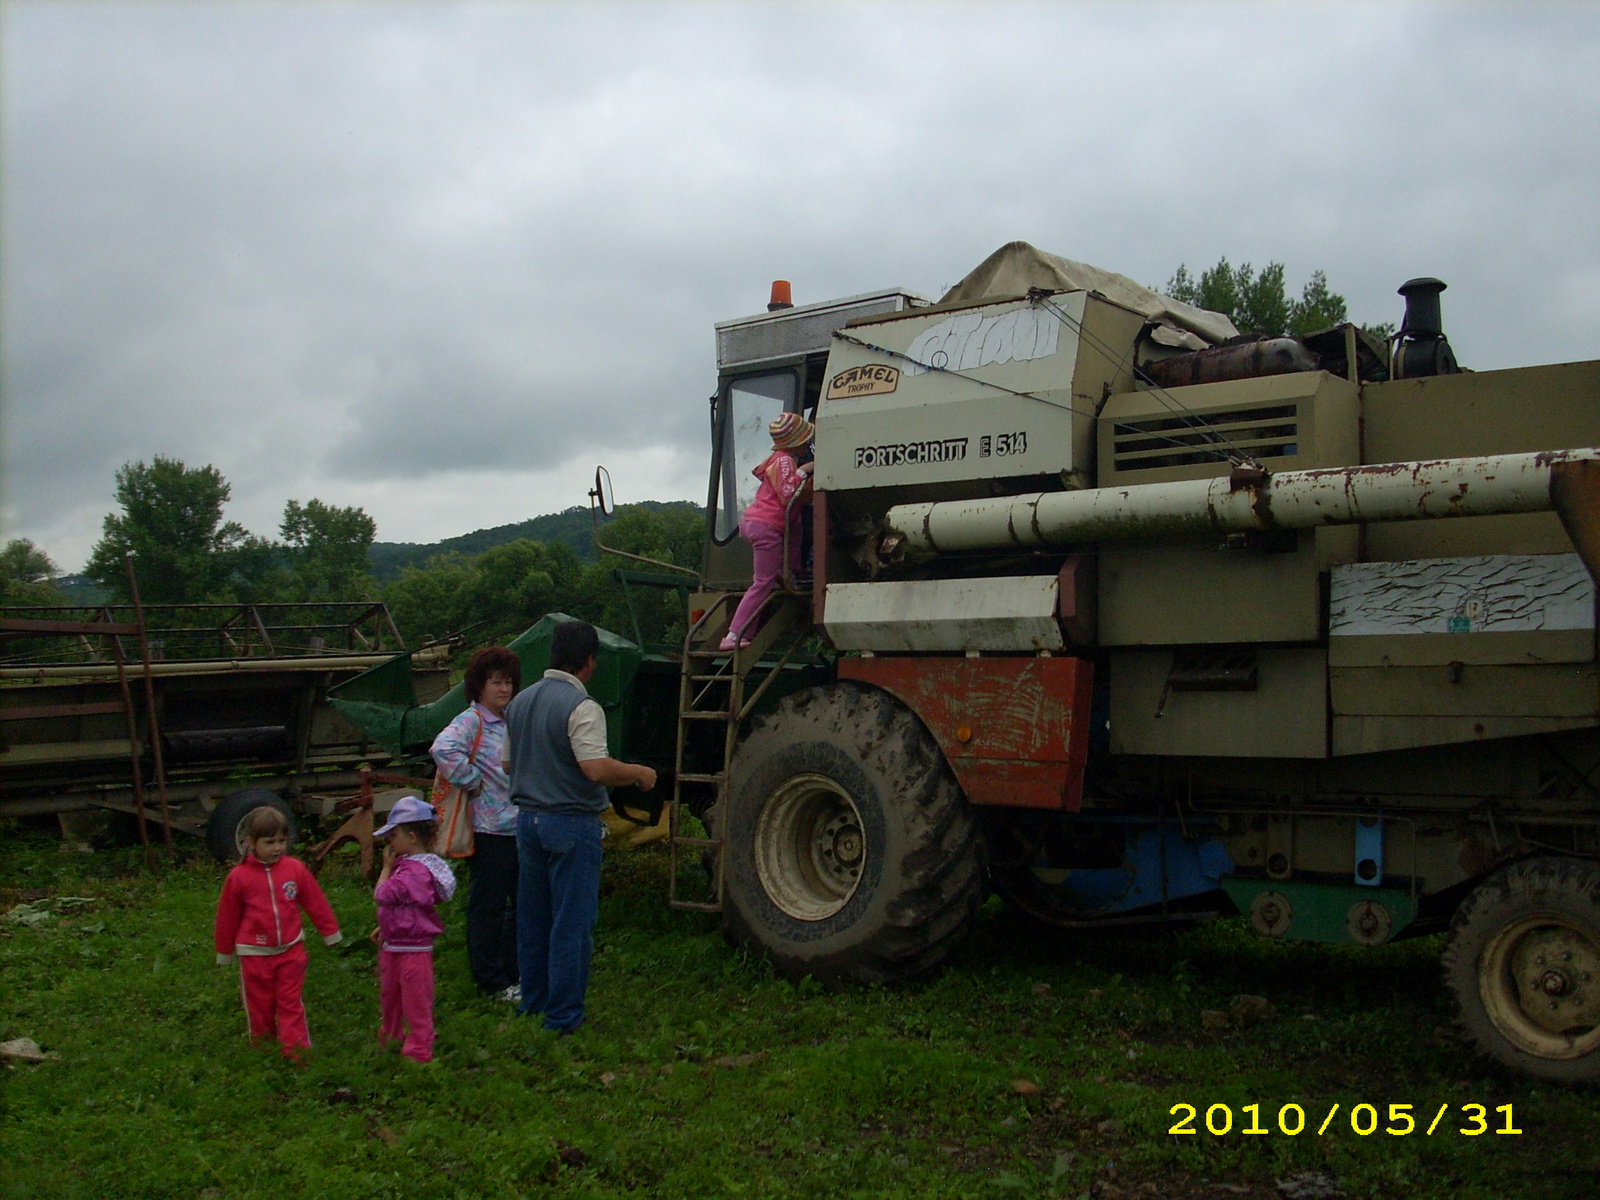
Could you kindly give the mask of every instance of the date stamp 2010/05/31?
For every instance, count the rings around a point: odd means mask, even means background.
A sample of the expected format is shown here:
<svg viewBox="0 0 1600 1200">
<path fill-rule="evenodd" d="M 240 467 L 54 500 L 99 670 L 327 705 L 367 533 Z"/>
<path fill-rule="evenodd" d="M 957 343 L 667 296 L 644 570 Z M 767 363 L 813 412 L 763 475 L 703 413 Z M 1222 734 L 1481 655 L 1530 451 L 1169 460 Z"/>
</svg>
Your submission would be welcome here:
<svg viewBox="0 0 1600 1200">
<path fill-rule="evenodd" d="M 1347 1123 L 1350 1132 L 1363 1138 L 1379 1132 L 1400 1138 L 1417 1132 L 1430 1137 L 1437 1132 L 1472 1137 L 1485 1134 L 1520 1135 L 1523 1131 L 1514 1124 L 1513 1104 L 1498 1105 L 1492 1110 L 1501 1117 L 1497 1126 L 1490 1118 L 1488 1106 L 1476 1103 L 1460 1104 L 1457 1120 L 1444 1123 L 1452 1105 L 1442 1102 L 1424 1129 L 1418 1119 L 1426 1115 L 1426 1105 L 1420 1113 L 1412 1103 L 1388 1103 L 1386 1117 L 1380 1116 L 1378 1105 L 1358 1102 L 1347 1111 L 1345 1120 L 1337 1121 L 1343 1106 L 1335 1101 L 1315 1128 L 1314 1137 L 1344 1132 Z M 1304 1107 L 1293 1101 L 1280 1106 L 1271 1125 L 1263 1123 L 1261 1102 L 1240 1106 L 1237 1123 L 1233 1107 L 1225 1103 L 1214 1103 L 1205 1108 L 1203 1116 L 1195 1105 L 1180 1102 L 1172 1106 L 1168 1113 L 1176 1119 L 1166 1132 L 1172 1135 L 1199 1135 L 1202 1131 L 1195 1122 L 1203 1123 L 1203 1131 L 1213 1136 L 1298 1136 L 1312 1128 Z"/>
</svg>

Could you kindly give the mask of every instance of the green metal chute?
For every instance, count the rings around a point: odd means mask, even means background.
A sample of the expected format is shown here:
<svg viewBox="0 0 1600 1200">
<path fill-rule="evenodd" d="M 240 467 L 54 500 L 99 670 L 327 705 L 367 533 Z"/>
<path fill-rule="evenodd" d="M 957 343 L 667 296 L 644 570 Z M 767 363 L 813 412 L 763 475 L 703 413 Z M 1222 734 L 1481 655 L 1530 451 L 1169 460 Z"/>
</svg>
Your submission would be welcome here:
<svg viewBox="0 0 1600 1200">
<path fill-rule="evenodd" d="M 468 706 L 463 682 L 426 706 L 417 702 L 408 651 L 330 690 L 327 696 L 337 711 L 385 750 L 405 758 L 424 754 L 438 733 Z M 630 704 L 634 680 L 645 652 L 627 639 L 602 629 L 596 670 L 586 688 L 607 712 L 608 740 L 613 753 L 620 756 L 628 724 L 625 707 Z M 574 618 L 550 613 L 507 645 L 520 659 L 524 687 L 538 680 L 548 667 L 551 636 L 556 625 Z"/>
</svg>

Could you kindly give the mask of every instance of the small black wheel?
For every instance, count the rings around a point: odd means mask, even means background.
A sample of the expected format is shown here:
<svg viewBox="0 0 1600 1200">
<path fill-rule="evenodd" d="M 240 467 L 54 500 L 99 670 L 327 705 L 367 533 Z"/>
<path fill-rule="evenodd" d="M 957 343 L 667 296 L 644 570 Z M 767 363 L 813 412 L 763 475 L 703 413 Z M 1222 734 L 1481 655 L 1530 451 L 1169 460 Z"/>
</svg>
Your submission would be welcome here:
<svg viewBox="0 0 1600 1200">
<path fill-rule="evenodd" d="M 1493 876 L 1470 895 L 1455 914 L 1443 960 L 1445 981 L 1457 1000 L 1461 1023 L 1468 1037 L 1483 1053 L 1513 1070 L 1547 1080 L 1569 1084 L 1600 1084 L 1600 866 L 1583 860 L 1548 857 L 1519 862 Z"/>
<path fill-rule="evenodd" d="M 294 815 L 288 804 L 277 793 L 266 787 L 255 786 L 242 788 L 224 796 L 207 820 L 206 837 L 208 848 L 218 862 L 238 862 L 242 852 L 241 827 L 246 816 L 256 808 L 267 806 L 276 808 L 285 815 L 289 823 L 291 851 L 296 839 L 297 827 Z"/>
<path fill-rule="evenodd" d="M 985 894 L 986 843 L 934 739 L 914 715 L 886 693 L 852 684 L 839 684 L 792 695 L 751 731 L 731 763 L 727 801 L 711 815 L 715 833 L 726 838 L 724 928 L 731 940 L 767 955 L 786 977 L 812 976 L 822 982 L 884 982 L 914 976 L 938 966 L 967 931 Z"/>
</svg>

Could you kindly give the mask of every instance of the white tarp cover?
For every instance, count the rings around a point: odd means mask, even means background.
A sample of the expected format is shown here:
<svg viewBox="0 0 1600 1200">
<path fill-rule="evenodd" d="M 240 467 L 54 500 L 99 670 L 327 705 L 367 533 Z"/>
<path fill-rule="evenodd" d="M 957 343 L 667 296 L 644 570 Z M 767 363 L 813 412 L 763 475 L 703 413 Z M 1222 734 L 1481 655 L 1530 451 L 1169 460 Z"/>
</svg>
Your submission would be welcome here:
<svg viewBox="0 0 1600 1200">
<path fill-rule="evenodd" d="M 940 299 L 939 304 L 970 304 L 993 298 L 1023 296 L 1032 286 L 1062 291 L 1090 291 L 1140 313 L 1163 326 L 1153 335 L 1164 344 L 1198 350 L 1236 336 L 1238 331 L 1228 317 L 1168 297 L 1143 286 L 1125 276 L 1038 250 L 1028 242 L 1014 241 L 996 250 Z"/>
</svg>

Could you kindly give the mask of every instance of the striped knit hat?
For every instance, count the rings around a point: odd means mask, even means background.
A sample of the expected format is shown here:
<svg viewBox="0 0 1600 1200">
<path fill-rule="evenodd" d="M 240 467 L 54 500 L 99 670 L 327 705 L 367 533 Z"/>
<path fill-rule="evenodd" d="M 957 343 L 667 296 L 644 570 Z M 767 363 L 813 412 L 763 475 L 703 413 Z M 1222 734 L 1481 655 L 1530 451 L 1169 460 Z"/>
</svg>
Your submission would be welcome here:
<svg viewBox="0 0 1600 1200">
<path fill-rule="evenodd" d="M 779 450 L 799 448 L 812 440 L 815 432 L 814 425 L 796 413 L 784 412 L 771 422 L 768 427 L 774 448 Z"/>
</svg>

